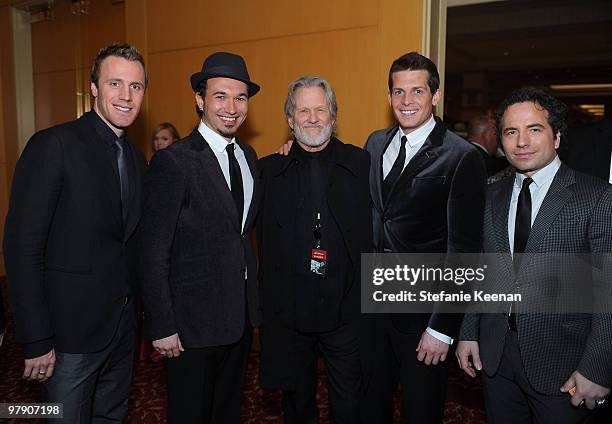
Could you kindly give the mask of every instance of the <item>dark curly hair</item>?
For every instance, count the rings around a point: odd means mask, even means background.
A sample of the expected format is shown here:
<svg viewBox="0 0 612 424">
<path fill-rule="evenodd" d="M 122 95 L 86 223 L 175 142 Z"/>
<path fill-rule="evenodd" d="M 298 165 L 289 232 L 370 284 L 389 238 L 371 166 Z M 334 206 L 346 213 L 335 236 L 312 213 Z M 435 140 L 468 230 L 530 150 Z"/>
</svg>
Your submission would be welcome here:
<svg viewBox="0 0 612 424">
<path fill-rule="evenodd" d="M 554 135 L 558 133 L 565 134 L 566 126 L 565 118 L 567 113 L 567 106 L 562 102 L 556 98 L 540 89 L 529 87 L 525 87 L 512 91 L 509 96 L 505 98 L 499 106 L 495 114 L 496 128 L 498 143 L 501 143 L 502 127 L 502 119 L 504 114 L 508 107 L 514 104 L 526 102 L 530 102 L 534 103 L 536 107 L 546 110 L 548 113 L 547 121 L 551 127 Z"/>
<path fill-rule="evenodd" d="M 405 54 L 396 59 L 391 65 L 388 76 L 388 80 L 389 92 L 391 92 L 393 88 L 393 82 L 392 77 L 393 73 L 408 70 L 413 71 L 420 70 L 424 70 L 428 72 L 428 85 L 432 95 L 435 94 L 439 87 L 440 79 L 436 65 L 428 58 L 414 51 Z"/>
</svg>

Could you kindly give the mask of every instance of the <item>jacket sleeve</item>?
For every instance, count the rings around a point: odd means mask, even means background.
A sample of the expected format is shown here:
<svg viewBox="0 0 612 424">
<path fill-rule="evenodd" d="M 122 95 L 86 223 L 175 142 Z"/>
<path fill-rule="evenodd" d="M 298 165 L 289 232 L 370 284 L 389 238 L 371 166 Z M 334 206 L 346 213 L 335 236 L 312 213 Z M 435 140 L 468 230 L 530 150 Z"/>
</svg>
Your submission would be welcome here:
<svg viewBox="0 0 612 424">
<path fill-rule="evenodd" d="M 593 282 L 595 304 L 592 318 L 591 331 L 588 337 L 587 344 L 577 369 L 583 376 L 596 383 L 608 388 L 612 387 L 612 328 L 612 225 L 610 225 L 610 219 L 612 208 L 612 186 L 608 186 L 592 215 L 589 230 L 589 238 L 594 269 Z"/>
<path fill-rule="evenodd" d="M 16 166 L 5 226 L 4 243 L 4 254 L 11 304 L 16 326 L 16 340 L 24 346 L 25 358 L 31 358 L 43 355 L 53 349 L 52 340 L 54 333 L 52 326 L 47 302 L 45 298 L 45 250 L 52 221 L 62 189 L 63 171 L 63 155 L 62 146 L 56 134 L 48 130 L 35 134 L 28 143 Z"/>
<path fill-rule="evenodd" d="M 471 149 L 463 155 L 457 166 L 453 175 L 447 206 L 447 255 L 481 252 L 485 201 L 486 173 L 482 159 L 476 149 Z M 429 327 L 439 332 L 452 337 L 457 334 L 461 320 L 461 314 L 455 314 L 443 313 L 444 304 L 438 304 L 434 310 L 429 322 Z M 450 262 L 455 262 L 455 258 Z M 451 292 L 453 287 L 449 287 Z"/>
<path fill-rule="evenodd" d="M 139 248 L 138 274 L 145 314 L 144 325 L 144 336 L 151 340 L 161 339 L 177 332 L 170 288 L 170 267 L 175 233 L 178 227 L 179 217 L 185 198 L 186 184 L 183 172 L 173 153 L 165 149 L 157 152 L 152 159 L 147 173 L 144 192 L 143 212 L 137 236 Z"/>
</svg>

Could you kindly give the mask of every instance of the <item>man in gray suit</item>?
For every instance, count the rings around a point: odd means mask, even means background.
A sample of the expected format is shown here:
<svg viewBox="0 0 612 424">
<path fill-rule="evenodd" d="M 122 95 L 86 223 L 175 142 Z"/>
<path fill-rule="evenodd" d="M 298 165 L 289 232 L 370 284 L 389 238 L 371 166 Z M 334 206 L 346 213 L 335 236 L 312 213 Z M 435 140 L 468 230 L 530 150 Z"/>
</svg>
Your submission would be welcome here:
<svg viewBox="0 0 612 424">
<path fill-rule="evenodd" d="M 591 409 L 606 403 L 612 382 L 612 315 L 610 309 L 612 267 L 610 257 L 612 242 L 612 185 L 572 170 L 559 161 L 556 150 L 565 127 L 566 106 L 551 96 L 534 88 L 514 91 L 500 106 L 496 118 L 498 134 L 509 162 L 518 170 L 515 174 L 488 187 L 485 211 L 483 252 L 492 253 L 485 286 L 491 292 L 515 292 L 523 295 L 523 302 L 507 303 L 505 313 L 485 312 L 481 304 L 464 317 L 456 355 L 462 369 L 473 377 L 484 368 L 483 381 L 488 423 L 577 423 L 587 419 Z M 560 313 L 541 313 L 532 307 L 563 296 L 561 292 L 573 288 L 592 297 L 598 308 Z M 587 257 L 595 272 L 583 273 L 568 259 L 558 263 L 558 267 L 550 266 L 551 254 L 562 258 Z"/>
<path fill-rule="evenodd" d="M 244 377 L 253 328 L 260 321 L 255 258 L 251 236 L 251 231 L 257 210 L 258 188 L 255 169 L 257 157 L 253 149 L 237 140 L 236 132 L 247 116 L 249 100 L 259 91 L 259 86 L 250 80 L 243 57 L 230 53 L 218 52 L 206 58 L 201 71 L 192 75 L 191 82 L 201 122 L 186 138 L 156 153 L 151 162 L 146 182 L 145 205 L 140 231 L 141 248 L 140 273 L 145 311 L 145 336 L 153 341 L 153 346 L 165 359 L 168 393 L 168 423 L 239 423 Z"/>
</svg>

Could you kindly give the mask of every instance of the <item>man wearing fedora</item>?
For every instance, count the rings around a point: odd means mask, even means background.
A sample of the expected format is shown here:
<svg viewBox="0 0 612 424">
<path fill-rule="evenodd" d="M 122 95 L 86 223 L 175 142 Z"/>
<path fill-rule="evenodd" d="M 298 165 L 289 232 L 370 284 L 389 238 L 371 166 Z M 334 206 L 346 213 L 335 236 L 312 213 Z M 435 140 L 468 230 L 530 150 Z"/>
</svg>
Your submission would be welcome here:
<svg viewBox="0 0 612 424">
<path fill-rule="evenodd" d="M 144 332 L 164 359 L 167 381 L 169 423 L 205 423 L 230 424 L 239 422 L 244 377 L 253 328 L 260 323 L 256 281 L 256 264 L 251 237 L 251 230 L 257 210 L 258 188 L 256 178 L 256 154 L 251 147 L 238 141 L 234 135 L 246 118 L 249 100 L 261 88 L 251 81 L 243 58 L 232 53 L 216 52 L 205 60 L 201 71 L 190 76 L 201 121 L 186 139 L 156 153 L 151 162 L 146 182 L 144 212 L 140 229 L 141 255 L 139 269 L 145 312 Z"/>
</svg>

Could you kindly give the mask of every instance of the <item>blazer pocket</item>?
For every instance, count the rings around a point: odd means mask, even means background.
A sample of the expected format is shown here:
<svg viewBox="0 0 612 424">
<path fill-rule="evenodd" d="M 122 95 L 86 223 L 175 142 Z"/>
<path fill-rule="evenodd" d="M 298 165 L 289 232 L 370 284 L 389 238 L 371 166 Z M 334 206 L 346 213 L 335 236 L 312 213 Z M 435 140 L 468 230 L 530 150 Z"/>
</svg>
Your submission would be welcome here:
<svg viewBox="0 0 612 424">
<path fill-rule="evenodd" d="M 413 186 L 419 184 L 445 184 L 446 180 L 446 176 L 426 176 L 418 177 L 418 176 L 413 179 Z"/>
</svg>

